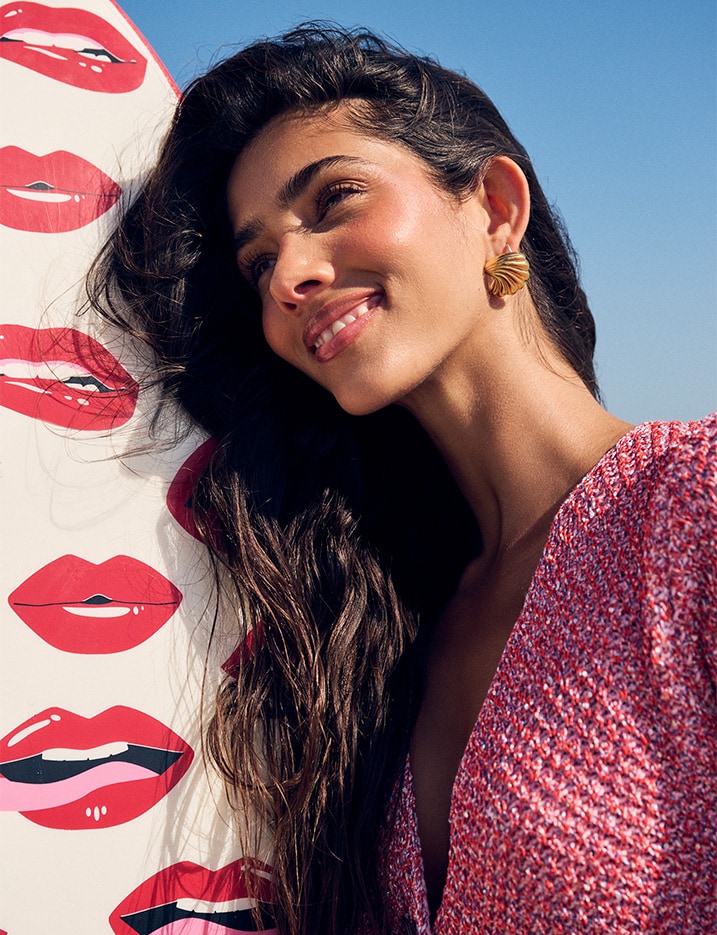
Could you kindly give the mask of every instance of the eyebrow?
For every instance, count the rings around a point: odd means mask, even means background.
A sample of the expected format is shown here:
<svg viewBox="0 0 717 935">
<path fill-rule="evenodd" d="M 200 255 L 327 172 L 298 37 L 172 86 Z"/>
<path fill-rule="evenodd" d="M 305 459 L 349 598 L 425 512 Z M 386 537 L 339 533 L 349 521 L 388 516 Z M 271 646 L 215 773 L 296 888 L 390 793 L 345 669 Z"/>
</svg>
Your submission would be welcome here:
<svg viewBox="0 0 717 935">
<path fill-rule="evenodd" d="M 366 165 L 366 161 L 358 157 L 343 155 L 328 156 L 302 167 L 282 185 L 277 197 L 277 203 L 282 209 L 286 209 L 298 198 L 303 194 L 314 178 L 321 170 L 339 164 L 345 164 Z M 233 237 L 234 249 L 236 253 L 258 236 L 262 228 L 261 222 L 255 220 L 250 220 L 239 228 Z"/>
</svg>

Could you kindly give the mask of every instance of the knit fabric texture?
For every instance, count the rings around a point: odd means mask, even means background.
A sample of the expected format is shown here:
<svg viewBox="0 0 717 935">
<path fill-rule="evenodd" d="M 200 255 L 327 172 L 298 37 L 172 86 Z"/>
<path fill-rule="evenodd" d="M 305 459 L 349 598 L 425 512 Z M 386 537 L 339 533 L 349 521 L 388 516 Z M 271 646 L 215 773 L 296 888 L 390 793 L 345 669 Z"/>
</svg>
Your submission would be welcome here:
<svg viewBox="0 0 717 935">
<path fill-rule="evenodd" d="M 381 845 L 380 872 L 387 896 L 393 934 L 558 935 L 565 933 L 671 933 L 693 935 L 717 932 L 717 548 L 717 414 L 697 423 L 643 423 L 624 436 L 574 489 L 558 511 L 519 618 L 512 633 L 461 761 L 451 797 L 449 869 L 442 902 L 431 929 L 426 898 L 409 760 L 393 795 Z"/>
</svg>

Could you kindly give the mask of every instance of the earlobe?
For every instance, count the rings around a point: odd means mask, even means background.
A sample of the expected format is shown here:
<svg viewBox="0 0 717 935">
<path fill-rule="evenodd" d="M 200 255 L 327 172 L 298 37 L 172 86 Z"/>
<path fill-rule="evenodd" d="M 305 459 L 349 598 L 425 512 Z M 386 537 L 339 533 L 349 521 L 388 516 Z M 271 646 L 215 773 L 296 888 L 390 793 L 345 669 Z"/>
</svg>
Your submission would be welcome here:
<svg viewBox="0 0 717 935">
<path fill-rule="evenodd" d="M 496 156 L 490 164 L 483 179 L 484 204 L 489 216 L 487 233 L 493 242 L 496 255 L 502 254 L 507 243 L 513 250 L 517 249 L 526 231 L 530 215 L 530 194 L 527 180 L 522 170 L 513 160 L 506 156 Z"/>
</svg>

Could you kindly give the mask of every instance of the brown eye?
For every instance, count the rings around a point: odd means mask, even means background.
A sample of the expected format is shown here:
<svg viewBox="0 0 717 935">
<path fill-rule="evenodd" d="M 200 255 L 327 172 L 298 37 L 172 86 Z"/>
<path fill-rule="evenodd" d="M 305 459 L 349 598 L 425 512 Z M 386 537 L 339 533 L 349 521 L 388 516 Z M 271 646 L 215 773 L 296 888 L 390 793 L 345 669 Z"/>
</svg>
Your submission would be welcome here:
<svg viewBox="0 0 717 935">
<path fill-rule="evenodd" d="M 250 255 L 244 259 L 239 264 L 241 273 L 253 288 L 257 288 L 260 280 L 263 275 L 276 264 L 276 257 L 268 254 L 261 254 L 256 256 Z"/>
<path fill-rule="evenodd" d="M 351 195 L 360 193 L 361 189 L 357 185 L 344 182 L 330 185 L 324 188 L 319 194 L 317 201 L 318 214 L 320 221 L 334 207 Z"/>
</svg>

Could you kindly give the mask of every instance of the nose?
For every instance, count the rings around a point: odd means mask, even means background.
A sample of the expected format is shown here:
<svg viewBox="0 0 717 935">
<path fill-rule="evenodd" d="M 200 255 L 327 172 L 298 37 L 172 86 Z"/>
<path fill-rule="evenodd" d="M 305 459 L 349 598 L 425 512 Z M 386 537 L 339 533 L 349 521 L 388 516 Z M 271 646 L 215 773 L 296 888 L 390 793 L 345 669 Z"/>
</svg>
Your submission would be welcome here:
<svg viewBox="0 0 717 935">
<path fill-rule="evenodd" d="M 308 235 L 302 235 L 302 232 L 294 232 L 285 237 L 280 246 L 271 275 L 269 290 L 272 297 L 285 311 L 293 313 L 299 312 L 306 302 L 331 283 L 334 277 L 333 265 L 319 243 L 310 241 Z"/>
</svg>

